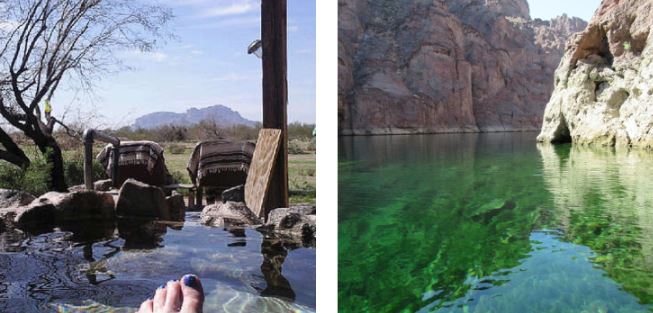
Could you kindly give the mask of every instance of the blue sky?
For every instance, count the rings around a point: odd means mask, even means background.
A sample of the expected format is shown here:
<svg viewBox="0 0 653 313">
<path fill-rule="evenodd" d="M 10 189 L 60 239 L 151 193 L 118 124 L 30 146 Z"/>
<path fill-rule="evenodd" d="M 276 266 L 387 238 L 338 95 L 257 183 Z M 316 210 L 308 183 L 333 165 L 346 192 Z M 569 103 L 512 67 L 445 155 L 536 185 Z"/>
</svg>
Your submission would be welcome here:
<svg viewBox="0 0 653 313">
<path fill-rule="evenodd" d="M 103 126 L 116 127 L 131 124 L 136 117 L 155 111 L 182 112 L 191 107 L 203 107 L 216 104 L 224 104 L 238 111 L 246 118 L 258 121 L 262 120 L 261 91 L 261 60 L 246 53 L 248 45 L 254 40 L 260 38 L 260 0 L 160 0 L 173 9 L 176 17 L 172 24 L 172 29 L 177 38 L 149 53 L 122 51 L 126 65 L 133 66 L 135 70 L 109 75 L 99 83 L 94 96 L 76 94 L 68 88 L 61 88 L 53 100 L 54 113 L 60 116 L 68 108 L 68 115 L 73 121 L 78 111 L 83 114 L 94 113 L 100 115 Z M 315 0 L 288 0 L 288 74 L 289 92 L 288 121 L 315 123 Z"/>
<path fill-rule="evenodd" d="M 528 0 L 530 12 L 532 18 L 539 18 L 547 20 L 565 13 L 568 15 L 579 17 L 587 21 L 589 21 L 597 8 L 598 8 L 602 0 Z"/>
</svg>

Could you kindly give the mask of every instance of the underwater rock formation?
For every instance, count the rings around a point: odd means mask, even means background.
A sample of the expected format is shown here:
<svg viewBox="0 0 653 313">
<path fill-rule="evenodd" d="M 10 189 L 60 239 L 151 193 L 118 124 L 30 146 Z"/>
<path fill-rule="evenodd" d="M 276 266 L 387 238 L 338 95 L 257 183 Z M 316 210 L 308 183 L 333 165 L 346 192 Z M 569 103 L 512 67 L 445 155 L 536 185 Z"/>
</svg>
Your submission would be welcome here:
<svg viewBox="0 0 653 313">
<path fill-rule="evenodd" d="M 486 1 L 482 0 L 339 0 L 339 132 L 345 135 L 536 130 L 540 129 L 544 109 L 553 89 L 553 74 L 563 53 L 564 44 L 570 35 L 585 28 L 586 23 L 580 19 L 561 16 L 551 21 L 531 20 L 527 0 Z"/>
<path fill-rule="evenodd" d="M 607 146 L 632 146 L 653 148 L 653 52 L 650 29 L 653 22 L 653 0 L 604 0 L 587 27 L 582 33 L 575 35 L 562 60 L 555 74 L 555 89 L 545 111 L 543 125 L 538 140 L 545 142 L 569 142 Z"/>
</svg>

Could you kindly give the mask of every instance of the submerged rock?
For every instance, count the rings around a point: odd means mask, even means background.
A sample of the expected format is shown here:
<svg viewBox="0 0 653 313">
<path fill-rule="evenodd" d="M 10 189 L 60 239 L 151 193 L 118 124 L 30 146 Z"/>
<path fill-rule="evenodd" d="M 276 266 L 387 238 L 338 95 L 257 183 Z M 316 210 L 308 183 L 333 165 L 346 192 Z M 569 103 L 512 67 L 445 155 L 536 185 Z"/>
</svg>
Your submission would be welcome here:
<svg viewBox="0 0 653 313">
<path fill-rule="evenodd" d="M 545 142 L 569 142 L 607 146 L 633 146 L 653 148 L 653 68 L 653 35 L 650 31 L 653 20 L 653 2 L 634 0 L 604 0 L 585 30 L 573 37 L 555 74 L 555 89 L 546 107 L 543 125 L 537 140 Z"/>
<path fill-rule="evenodd" d="M 224 203 L 221 202 L 206 206 L 201 213 L 201 223 L 210 226 L 242 226 L 257 225 L 261 224 L 260 219 L 242 202 L 228 201 Z"/>
<path fill-rule="evenodd" d="M 161 188 L 143 183 L 133 179 L 127 179 L 123 184 L 120 190 L 116 207 L 116 215 L 123 217 L 132 217 L 155 218 L 167 220 L 170 219 L 170 213 L 168 209 L 164 193 Z"/>
<path fill-rule="evenodd" d="M 284 208 L 279 208 L 272 210 L 269 214 L 268 221 L 264 227 L 283 238 L 286 238 L 301 242 L 307 245 L 314 245 L 315 241 L 316 227 L 316 210 L 315 206 L 294 206 L 296 207 Z"/>
</svg>

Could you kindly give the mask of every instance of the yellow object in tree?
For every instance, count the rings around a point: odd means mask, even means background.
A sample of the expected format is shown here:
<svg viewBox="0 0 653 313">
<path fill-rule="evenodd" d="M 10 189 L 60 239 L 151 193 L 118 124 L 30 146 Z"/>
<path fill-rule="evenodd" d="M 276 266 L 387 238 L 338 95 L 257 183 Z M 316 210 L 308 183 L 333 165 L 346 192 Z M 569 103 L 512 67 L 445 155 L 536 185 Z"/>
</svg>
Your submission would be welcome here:
<svg viewBox="0 0 653 313">
<path fill-rule="evenodd" d="M 52 110 L 51 103 L 50 105 L 50 100 L 45 100 L 45 112 L 46 114 L 50 114 Z"/>
</svg>

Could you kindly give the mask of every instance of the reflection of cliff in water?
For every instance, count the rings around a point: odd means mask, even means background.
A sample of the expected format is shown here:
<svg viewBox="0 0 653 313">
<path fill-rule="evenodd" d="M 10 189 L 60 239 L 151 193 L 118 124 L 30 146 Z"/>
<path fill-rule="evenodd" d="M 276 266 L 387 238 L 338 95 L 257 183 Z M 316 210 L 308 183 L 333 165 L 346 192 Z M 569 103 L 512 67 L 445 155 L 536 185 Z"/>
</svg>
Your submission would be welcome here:
<svg viewBox="0 0 653 313">
<path fill-rule="evenodd" d="M 543 192 L 533 192 L 531 187 L 534 183 L 533 168 L 539 165 L 532 156 L 536 151 L 528 134 L 436 135 L 368 137 L 341 138 L 341 157 L 350 162 L 339 164 L 339 280 L 340 308 L 355 311 L 415 311 L 435 302 L 440 303 L 430 309 L 436 309 L 464 296 L 475 288 L 487 288 L 504 284 L 506 277 L 491 277 L 493 273 L 518 266 L 531 250 L 530 237 L 541 205 L 546 196 Z M 480 286 L 474 281 L 487 277 Z"/>
<path fill-rule="evenodd" d="M 625 290 L 637 296 L 644 303 L 653 303 L 653 221 L 653 154 L 647 151 L 602 149 L 574 146 L 555 146 L 543 144 L 537 146 L 542 158 L 545 183 L 553 198 L 556 218 L 564 231 L 564 239 L 591 248 L 597 255 L 592 261 L 607 271 L 608 275 L 623 286 Z"/>
</svg>

